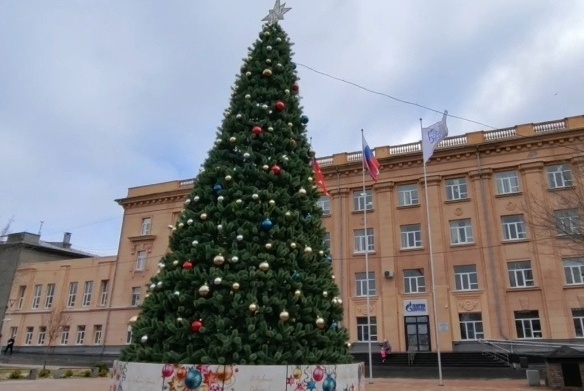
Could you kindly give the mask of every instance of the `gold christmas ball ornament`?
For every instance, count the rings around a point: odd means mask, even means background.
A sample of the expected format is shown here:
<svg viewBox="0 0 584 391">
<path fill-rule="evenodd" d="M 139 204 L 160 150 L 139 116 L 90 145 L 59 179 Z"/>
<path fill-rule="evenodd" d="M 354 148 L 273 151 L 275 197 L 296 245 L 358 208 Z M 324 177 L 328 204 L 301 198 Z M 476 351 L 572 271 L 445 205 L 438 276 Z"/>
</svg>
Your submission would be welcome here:
<svg viewBox="0 0 584 391">
<path fill-rule="evenodd" d="M 272 60 L 271 59 L 267 59 L 264 61 L 268 64 L 271 64 Z"/>
<path fill-rule="evenodd" d="M 253 194 L 252 195 L 252 199 L 256 200 L 259 199 L 259 195 L 255 193 Z"/>
<path fill-rule="evenodd" d="M 267 165 L 263 165 L 262 169 L 263 167 L 263 170 L 267 171 L 269 168 L 269 166 Z"/>
<path fill-rule="evenodd" d="M 192 243 L 192 246 L 197 246 L 198 245 L 198 241 L 196 240 L 195 239 Z"/>
<path fill-rule="evenodd" d="M 270 132 L 273 132 L 274 128 L 270 126 L 271 127 L 269 127 L 266 129 Z"/>
<path fill-rule="evenodd" d="M 299 380 L 302 376 L 302 371 L 298 366 L 293 372 L 293 377 L 297 380 Z"/>
<path fill-rule="evenodd" d="M 201 199 L 200 198 L 199 196 L 195 196 L 193 199 L 193 201 L 197 202 Z"/>
<path fill-rule="evenodd" d="M 232 256 L 231 261 L 231 262 L 235 263 L 239 261 L 239 258 L 236 256 Z"/>
<path fill-rule="evenodd" d="M 299 298 L 301 295 L 302 294 L 300 290 L 296 290 L 294 293 L 294 296 L 297 298 Z"/>
<path fill-rule="evenodd" d="M 246 94 L 245 97 L 245 99 L 251 99 L 251 95 L 250 94 Z"/>
<path fill-rule="evenodd" d="M 225 176 L 225 178 L 226 181 L 231 181 L 232 179 L 233 178 L 229 175 Z"/>
<path fill-rule="evenodd" d="M 338 304 L 338 300 L 335 296 L 332 300 L 333 305 L 334 304 Z"/>
<path fill-rule="evenodd" d="M 335 275 L 332 275 L 331 277 L 334 281 L 336 279 Z"/>
<path fill-rule="evenodd" d="M 210 290 L 209 286 L 206 284 L 205 284 L 198 289 L 199 293 L 203 296 L 207 296 Z"/>
<path fill-rule="evenodd" d="M 286 95 L 289 95 L 290 94 L 290 90 L 288 89 L 287 89 L 284 91 Z"/>
<path fill-rule="evenodd" d="M 351 343 L 349 342 L 347 342 L 346 346 L 347 344 L 347 348 L 351 348 Z"/>
<path fill-rule="evenodd" d="M 224 200 L 224 196 L 218 196 L 217 199 L 218 202 L 222 202 Z"/>
<path fill-rule="evenodd" d="M 141 337 L 141 341 L 142 343 L 146 343 L 148 341 L 148 337 L 149 336 L 145 335 Z"/>
<path fill-rule="evenodd" d="M 258 306 L 254 303 L 253 303 L 248 306 L 250 307 L 248 307 L 251 312 L 256 312 L 258 310 Z"/>
<path fill-rule="evenodd" d="M 275 205 L 275 201 L 274 200 L 270 200 L 269 203 L 269 205 L 274 206 Z"/>
<path fill-rule="evenodd" d="M 238 205 L 242 203 L 243 202 L 242 199 L 237 199 L 236 201 L 236 205 L 237 203 Z"/>
<path fill-rule="evenodd" d="M 163 284 L 162 281 L 160 281 L 157 283 L 157 287 L 159 288 L 162 287 Z"/>
<path fill-rule="evenodd" d="M 188 219 L 187 222 L 188 225 L 192 225 L 193 221 L 192 219 Z"/>
<path fill-rule="evenodd" d="M 302 187 L 299 191 L 299 193 L 301 196 L 305 196 L 307 193 L 307 191 L 303 188 Z"/>
<path fill-rule="evenodd" d="M 247 73 L 246 71 L 246 76 L 248 77 L 252 75 L 252 73 L 248 71 Z"/>
<path fill-rule="evenodd" d="M 184 202 L 185 205 L 189 205 L 191 201 L 191 199 L 186 199 Z"/>
<path fill-rule="evenodd" d="M 180 294 L 180 292 L 179 291 L 175 291 L 174 294 L 175 296 L 179 296 Z"/>
<path fill-rule="evenodd" d="M 182 322 L 183 320 L 183 318 L 179 317 L 177 318 L 177 322 Z"/>
<path fill-rule="evenodd" d="M 315 323 L 317 327 L 321 329 L 324 328 L 325 324 L 325 320 L 323 318 L 319 317 L 320 318 L 317 318 Z"/>
<path fill-rule="evenodd" d="M 290 122 L 286 125 L 288 125 L 288 127 L 292 128 L 294 126 L 293 123 Z"/>
<path fill-rule="evenodd" d="M 224 263 L 225 259 L 223 255 L 221 254 L 219 254 L 214 257 L 213 261 L 215 265 L 222 265 Z"/>
<path fill-rule="evenodd" d="M 328 297 L 328 292 L 327 291 L 323 291 L 322 295 L 324 296 L 322 297 L 326 297 L 324 298 Z"/>
<path fill-rule="evenodd" d="M 214 284 L 216 285 L 220 285 L 222 282 L 222 278 L 220 277 L 216 277 L 214 280 Z"/>
<path fill-rule="evenodd" d="M 269 263 L 264 261 L 265 262 L 261 262 L 259 266 L 260 270 L 265 271 L 269 270 Z"/>
<path fill-rule="evenodd" d="M 308 254 L 312 253 L 312 248 L 308 246 L 306 248 L 305 246 L 304 252 Z"/>
<path fill-rule="evenodd" d="M 288 218 L 292 217 L 292 213 L 290 211 L 286 211 L 288 212 L 285 212 L 285 216 Z"/>
<path fill-rule="evenodd" d="M 265 69 L 264 69 L 262 73 L 264 75 L 262 76 L 268 77 L 272 76 L 272 72 L 271 69 L 267 68 Z"/>
<path fill-rule="evenodd" d="M 230 137 L 229 141 L 232 143 L 235 143 L 236 141 L 236 137 Z"/>
<path fill-rule="evenodd" d="M 156 288 L 156 286 L 153 282 L 150 286 L 151 291 L 152 290 Z"/>
<path fill-rule="evenodd" d="M 272 248 L 272 244 L 270 243 L 266 243 L 265 246 L 266 250 L 267 248 L 268 250 Z"/>
<path fill-rule="evenodd" d="M 279 316 L 282 321 L 287 321 L 289 318 L 289 313 L 285 310 L 281 312 Z"/>
<path fill-rule="evenodd" d="M 207 219 L 207 215 L 206 213 L 202 213 L 200 216 L 201 220 L 205 220 Z"/>
<path fill-rule="evenodd" d="M 323 250 L 319 250 L 319 255 L 322 256 L 324 255 L 324 251 Z"/>
<path fill-rule="evenodd" d="M 232 285 L 232 289 L 236 291 L 237 290 L 239 290 L 240 286 L 240 284 L 236 282 L 235 281 Z"/>
<path fill-rule="evenodd" d="M 296 249 L 297 245 L 295 242 L 292 242 L 290 245 L 290 246 L 292 249 Z"/>
<path fill-rule="evenodd" d="M 176 266 L 177 266 L 179 262 L 177 261 L 179 260 L 175 260 L 174 262 L 173 260 L 173 265 Z"/>
</svg>

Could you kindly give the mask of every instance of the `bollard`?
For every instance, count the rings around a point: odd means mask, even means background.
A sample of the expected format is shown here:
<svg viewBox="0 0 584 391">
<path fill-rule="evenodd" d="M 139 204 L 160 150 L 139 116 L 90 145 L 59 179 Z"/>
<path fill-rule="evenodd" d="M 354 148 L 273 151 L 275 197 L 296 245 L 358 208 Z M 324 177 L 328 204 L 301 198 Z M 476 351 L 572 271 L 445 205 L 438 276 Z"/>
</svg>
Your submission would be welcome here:
<svg viewBox="0 0 584 391">
<path fill-rule="evenodd" d="M 27 378 L 31 380 L 35 380 L 38 379 L 38 369 L 34 368 L 31 368 L 29 374 Z"/>
</svg>

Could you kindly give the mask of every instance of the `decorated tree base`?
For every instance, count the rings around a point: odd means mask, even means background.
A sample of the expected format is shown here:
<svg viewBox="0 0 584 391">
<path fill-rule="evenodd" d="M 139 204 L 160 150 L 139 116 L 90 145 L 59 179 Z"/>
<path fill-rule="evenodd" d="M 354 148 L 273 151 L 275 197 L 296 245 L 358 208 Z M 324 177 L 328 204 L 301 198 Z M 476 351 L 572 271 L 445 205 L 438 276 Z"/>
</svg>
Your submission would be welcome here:
<svg viewBox="0 0 584 391">
<path fill-rule="evenodd" d="M 364 363 L 329 365 L 234 365 L 156 364 L 115 361 L 112 371 L 112 383 L 109 391 L 294 391 L 301 390 L 310 391 L 364 391 Z"/>
</svg>

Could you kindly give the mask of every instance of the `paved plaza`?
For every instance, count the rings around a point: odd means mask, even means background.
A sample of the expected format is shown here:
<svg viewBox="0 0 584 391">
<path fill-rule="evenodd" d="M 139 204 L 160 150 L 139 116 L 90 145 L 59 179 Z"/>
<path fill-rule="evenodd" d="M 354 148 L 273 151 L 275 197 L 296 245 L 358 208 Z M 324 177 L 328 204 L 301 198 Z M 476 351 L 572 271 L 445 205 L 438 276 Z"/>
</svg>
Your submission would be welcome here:
<svg viewBox="0 0 584 391">
<path fill-rule="evenodd" d="M 479 379 L 467 380 L 444 380 L 444 386 L 438 386 L 438 380 L 416 379 L 402 379 L 393 378 L 389 379 L 374 379 L 372 383 L 366 382 L 366 391 L 397 391 L 401 390 L 428 391 L 492 391 L 499 390 L 514 391 L 534 389 L 526 385 L 526 380 L 507 380 L 503 379 L 491 380 L 483 380 Z M 0 389 L 3 391 L 42 391 L 56 390 L 63 391 L 108 391 L 110 382 L 109 378 L 86 378 L 81 379 L 62 379 L 56 380 L 52 379 L 26 380 L 0 380 Z"/>
</svg>

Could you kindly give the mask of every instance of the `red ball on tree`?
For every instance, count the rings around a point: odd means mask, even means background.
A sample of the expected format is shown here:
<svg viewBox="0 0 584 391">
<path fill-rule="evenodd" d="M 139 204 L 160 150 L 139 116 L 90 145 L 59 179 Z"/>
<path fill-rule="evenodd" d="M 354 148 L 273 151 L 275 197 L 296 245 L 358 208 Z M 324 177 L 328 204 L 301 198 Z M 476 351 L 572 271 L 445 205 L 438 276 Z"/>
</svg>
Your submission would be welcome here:
<svg viewBox="0 0 584 391">
<path fill-rule="evenodd" d="M 285 103 L 281 101 L 277 101 L 275 104 L 275 109 L 278 111 L 283 111 L 285 108 Z"/>
<path fill-rule="evenodd" d="M 254 126 L 252 129 L 252 133 L 256 135 L 256 136 L 261 134 L 263 131 L 261 127 L 259 126 Z"/>
<path fill-rule="evenodd" d="M 296 93 L 300 92 L 299 91 L 299 86 L 298 82 L 295 82 L 292 87 L 292 91 L 294 91 Z"/>
<path fill-rule="evenodd" d="M 273 165 L 275 166 L 272 166 L 271 170 L 275 175 L 279 175 L 281 172 L 281 167 L 277 165 Z"/>
<path fill-rule="evenodd" d="M 202 321 L 199 320 L 197 321 L 192 322 L 191 327 L 191 331 L 195 333 L 198 333 L 203 326 L 203 325 Z"/>
<path fill-rule="evenodd" d="M 187 261 L 185 262 L 184 262 L 183 266 L 182 266 L 184 270 L 191 270 L 193 267 L 193 263 L 191 261 Z"/>
</svg>

